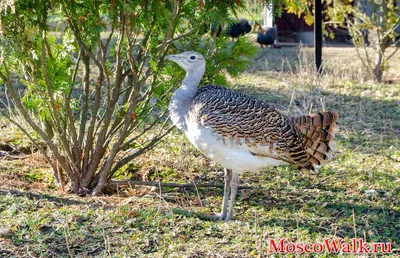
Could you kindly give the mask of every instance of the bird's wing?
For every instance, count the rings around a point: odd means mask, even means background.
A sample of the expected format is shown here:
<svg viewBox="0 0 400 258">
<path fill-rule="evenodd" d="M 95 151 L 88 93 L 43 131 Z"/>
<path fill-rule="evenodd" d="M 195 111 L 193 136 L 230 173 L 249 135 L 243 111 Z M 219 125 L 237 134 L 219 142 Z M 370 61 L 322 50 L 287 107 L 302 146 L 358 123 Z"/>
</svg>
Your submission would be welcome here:
<svg viewBox="0 0 400 258">
<path fill-rule="evenodd" d="M 254 155 L 282 160 L 295 164 L 304 165 L 296 161 L 301 157 L 308 155 L 304 147 L 303 138 L 291 120 L 263 102 L 247 95 L 218 86 L 211 85 L 207 85 L 200 88 L 192 103 L 187 119 L 212 129 L 213 132 L 221 137 L 224 143 L 229 144 L 235 143 L 236 145 L 245 148 Z"/>
</svg>

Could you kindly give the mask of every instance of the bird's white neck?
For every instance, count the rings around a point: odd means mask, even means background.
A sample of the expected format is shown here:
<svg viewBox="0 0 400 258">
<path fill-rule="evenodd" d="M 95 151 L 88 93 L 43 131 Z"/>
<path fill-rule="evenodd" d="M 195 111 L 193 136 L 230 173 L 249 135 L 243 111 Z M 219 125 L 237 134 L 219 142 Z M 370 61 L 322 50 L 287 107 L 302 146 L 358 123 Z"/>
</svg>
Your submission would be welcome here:
<svg viewBox="0 0 400 258">
<path fill-rule="evenodd" d="M 194 72 L 192 71 L 187 72 L 182 84 L 174 94 L 172 97 L 169 105 L 170 117 L 174 125 L 181 130 L 185 131 L 187 129 L 186 122 L 185 118 L 190 108 L 191 103 L 195 96 L 197 91 L 198 86 L 204 73 L 205 68 L 201 67 L 200 69 Z"/>
</svg>

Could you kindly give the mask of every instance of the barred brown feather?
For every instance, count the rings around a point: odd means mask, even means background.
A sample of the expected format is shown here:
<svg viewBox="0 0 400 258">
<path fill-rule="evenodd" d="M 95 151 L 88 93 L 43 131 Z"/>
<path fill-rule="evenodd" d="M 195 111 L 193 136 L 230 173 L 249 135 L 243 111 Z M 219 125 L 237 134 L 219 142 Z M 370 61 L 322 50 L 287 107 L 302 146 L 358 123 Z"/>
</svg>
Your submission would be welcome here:
<svg viewBox="0 0 400 258">
<path fill-rule="evenodd" d="M 323 113 L 316 113 L 299 117 L 292 118 L 292 121 L 297 129 L 303 136 L 303 143 L 305 147 L 308 154 L 308 158 L 310 162 L 314 167 L 322 165 L 333 158 L 333 154 L 335 150 L 333 143 L 335 136 L 336 123 L 339 117 L 338 113 L 334 111 L 328 111 Z"/>
<path fill-rule="evenodd" d="M 282 114 L 264 102 L 252 97 L 219 86 L 207 85 L 199 89 L 192 103 L 187 119 L 201 124 L 212 129 L 217 134 L 222 136 L 224 143 L 228 141 L 238 144 L 245 144 L 250 150 L 253 155 L 269 157 L 291 163 L 300 168 L 316 171 L 316 167 L 331 159 L 333 149 L 331 144 L 334 137 L 334 130 L 338 116 L 336 112 L 331 111 L 294 118 L 290 118 Z"/>
</svg>

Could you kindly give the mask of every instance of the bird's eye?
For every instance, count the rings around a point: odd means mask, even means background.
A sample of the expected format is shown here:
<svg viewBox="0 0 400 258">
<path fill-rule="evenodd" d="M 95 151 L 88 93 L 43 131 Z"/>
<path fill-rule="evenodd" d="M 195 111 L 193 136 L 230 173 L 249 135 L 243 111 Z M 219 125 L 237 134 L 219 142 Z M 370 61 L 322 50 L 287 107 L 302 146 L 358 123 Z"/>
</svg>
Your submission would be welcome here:
<svg viewBox="0 0 400 258">
<path fill-rule="evenodd" d="M 190 58 L 191 60 L 195 60 L 196 58 L 196 56 L 192 55 L 194 56 L 190 56 Z"/>
</svg>

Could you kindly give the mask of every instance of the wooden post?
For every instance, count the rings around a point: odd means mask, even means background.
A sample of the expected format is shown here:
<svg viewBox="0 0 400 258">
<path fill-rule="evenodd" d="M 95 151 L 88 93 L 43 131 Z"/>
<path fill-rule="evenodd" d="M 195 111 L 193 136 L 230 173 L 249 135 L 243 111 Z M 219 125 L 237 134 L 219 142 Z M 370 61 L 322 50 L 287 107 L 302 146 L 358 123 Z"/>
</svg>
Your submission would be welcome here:
<svg viewBox="0 0 400 258">
<path fill-rule="evenodd" d="M 314 39 L 315 57 L 315 61 L 317 73 L 320 74 L 322 69 L 320 68 L 322 68 L 321 63 L 322 65 L 322 0 L 315 0 L 314 19 Z"/>
</svg>

